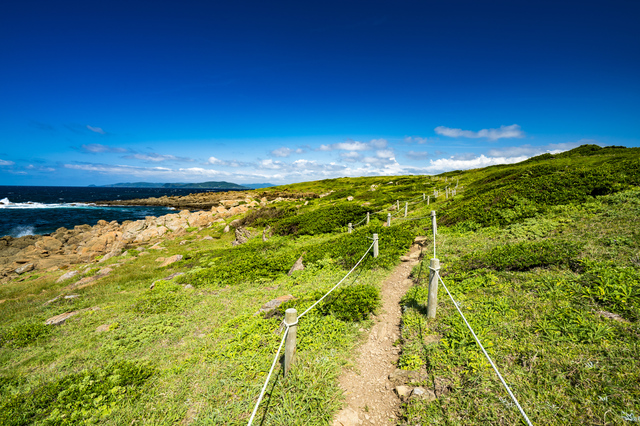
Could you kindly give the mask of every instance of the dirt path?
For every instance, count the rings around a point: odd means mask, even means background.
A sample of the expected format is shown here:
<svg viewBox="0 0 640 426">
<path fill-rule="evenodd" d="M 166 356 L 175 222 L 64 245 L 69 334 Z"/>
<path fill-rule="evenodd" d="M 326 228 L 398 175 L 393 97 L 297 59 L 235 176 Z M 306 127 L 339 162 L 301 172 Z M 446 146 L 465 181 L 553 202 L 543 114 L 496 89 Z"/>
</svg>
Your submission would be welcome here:
<svg viewBox="0 0 640 426">
<path fill-rule="evenodd" d="M 408 278 L 413 266 L 417 264 L 421 246 L 414 245 L 402 263 L 398 265 L 383 283 L 381 291 L 382 309 L 377 317 L 366 342 L 359 349 L 354 367 L 344 371 L 339 381 L 345 395 L 347 406 L 335 417 L 333 426 L 377 425 L 396 425 L 400 402 L 388 377 L 395 370 L 400 350 L 392 345 L 400 336 L 400 324 L 401 314 L 400 299 L 412 285 L 412 281 Z"/>
</svg>

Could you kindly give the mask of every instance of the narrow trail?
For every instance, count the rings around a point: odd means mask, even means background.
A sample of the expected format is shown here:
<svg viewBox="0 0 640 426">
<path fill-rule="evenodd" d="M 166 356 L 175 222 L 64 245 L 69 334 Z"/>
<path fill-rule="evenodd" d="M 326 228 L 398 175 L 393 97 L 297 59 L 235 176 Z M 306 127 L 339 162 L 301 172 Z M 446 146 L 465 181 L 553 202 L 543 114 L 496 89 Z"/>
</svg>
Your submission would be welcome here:
<svg viewBox="0 0 640 426">
<path fill-rule="evenodd" d="M 402 263 L 398 265 L 382 284 L 381 293 L 382 307 L 378 316 L 374 318 L 375 324 L 370 331 L 367 341 L 358 348 L 358 353 L 354 367 L 344 370 L 339 382 L 346 398 L 347 406 L 336 415 L 332 426 L 381 425 L 396 425 L 401 402 L 394 390 L 394 386 L 389 379 L 389 375 L 395 371 L 400 349 L 392 344 L 400 337 L 401 299 L 413 284 L 409 277 L 412 267 L 417 264 L 421 249 L 419 245 L 414 244 Z"/>
</svg>

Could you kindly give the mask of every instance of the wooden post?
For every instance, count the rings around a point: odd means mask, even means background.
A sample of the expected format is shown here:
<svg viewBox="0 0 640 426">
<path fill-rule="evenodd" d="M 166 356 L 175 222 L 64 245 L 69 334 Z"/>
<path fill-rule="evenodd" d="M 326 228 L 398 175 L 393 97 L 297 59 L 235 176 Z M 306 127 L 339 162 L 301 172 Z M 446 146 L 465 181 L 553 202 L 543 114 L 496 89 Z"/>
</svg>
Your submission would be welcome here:
<svg viewBox="0 0 640 426">
<path fill-rule="evenodd" d="M 436 213 L 435 211 L 431 211 L 432 223 L 433 232 L 434 238 L 435 240 L 435 235 L 437 235 L 437 228 L 436 217 Z"/>
<path fill-rule="evenodd" d="M 352 223 L 348 223 L 348 232 L 351 233 L 352 233 L 353 229 L 353 227 Z"/>
<path fill-rule="evenodd" d="M 430 261 L 429 288 L 428 291 L 427 316 L 429 318 L 436 318 L 437 299 L 438 283 L 438 273 L 440 268 L 439 259 L 433 257 Z"/>
<path fill-rule="evenodd" d="M 373 257 L 376 258 L 378 257 L 379 253 L 379 245 L 378 234 L 373 234 L 373 242 L 374 240 L 373 247 Z"/>
<path fill-rule="evenodd" d="M 284 376 L 286 376 L 291 366 L 296 349 L 296 344 L 297 324 L 289 327 L 285 342 Z M 285 311 L 285 318 L 284 320 L 286 324 L 295 324 L 297 321 L 297 310 L 294 308 L 290 308 Z"/>
<path fill-rule="evenodd" d="M 426 198 L 425 197 L 425 193 L 421 194 L 423 195 L 423 200 L 424 202 Z"/>
<path fill-rule="evenodd" d="M 388 213 L 387 218 L 387 227 L 390 227 L 391 221 L 391 213 Z"/>
<path fill-rule="evenodd" d="M 399 200 L 397 200 L 396 204 L 398 205 L 396 206 L 398 211 L 399 211 Z"/>
<path fill-rule="evenodd" d="M 367 212 L 366 221 L 367 226 L 370 222 L 370 214 L 371 213 Z"/>
<path fill-rule="evenodd" d="M 404 215 L 405 219 L 407 217 L 408 209 L 408 202 L 405 202 Z"/>
<path fill-rule="evenodd" d="M 427 206 L 429 206 L 430 202 L 430 196 L 427 196 Z"/>
</svg>

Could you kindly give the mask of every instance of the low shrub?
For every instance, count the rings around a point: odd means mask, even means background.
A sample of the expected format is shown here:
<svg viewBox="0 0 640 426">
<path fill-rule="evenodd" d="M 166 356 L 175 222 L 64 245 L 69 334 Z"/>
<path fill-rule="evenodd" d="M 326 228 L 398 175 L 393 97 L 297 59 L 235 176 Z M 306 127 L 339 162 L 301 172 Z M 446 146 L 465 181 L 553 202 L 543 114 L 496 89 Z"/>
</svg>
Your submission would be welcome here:
<svg viewBox="0 0 640 426">
<path fill-rule="evenodd" d="M 254 226 L 256 227 L 270 225 L 284 218 L 295 215 L 298 211 L 292 207 L 283 208 L 271 207 L 263 207 L 263 208 L 252 210 L 243 217 L 240 221 L 240 225 L 245 226 Z"/>
<path fill-rule="evenodd" d="M 5 346 L 15 348 L 20 348 L 25 347 L 38 341 L 38 340 L 47 336 L 51 333 L 51 326 L 47 326 L 40 322 L 31 322 L 16 325 L 3 332 L 0 332 L 0 347 Z"/>
<path fill-rule="evenodd" d="M 331 314 L 342 321 L 351 322 L 361 321 L 367 319 L 372 312 L 380 305 L 380 293 L 378 288 L 371 285 L 359 284 L 341 288 L 336 290 L 325 299 L 319 309 L 319 312 L 326 315 Z"/>
<path fill-rule="evenodd" d="M 569 265 L 576 257 L 580 249 L 578 244 L 569 242 L 552 240 L 547 240 L 531 242 L 527 241 L 514 244 L 508 244 L 496 247 L 486 252 L 474 253 L 468 256 L 463 259 L 463 264 L 466 269 L 470 269 L 489 268 L 501 271 L 525 271 L 537 267 L 544 267 L 564 265 Z"/>
<path fill-rule="evenodd" d="M 157 371 L 152 366 L 127 361 L 113 363 L 105 367 L 68 375 L 56 380 L 26 391 L 21 392 L 4 399 L 0 404 L 0 424 L 11 426 L 18 426 L 34 424 L 63 425 L 70 425 L 82 423 L 94 423 L 107 418 L 116 407 L 126 400 L 133 400 L 141 394 L 142 386 Z"/>
<path fill-rule="evenodd" d="M 631 267 L 620 267 L 611 264 L 589 261 L 582 262 L 586 272 L 579 277 L 577 289 L 582 296 L 597 304 L 622 315 L 632 321 L 640 320 L 640 271 Z"/>
<path fill-rule="evenodd" d="M 166 281 L 158 281 L 153 289 L 148 290 L 136 299 L 132 307 L 134 312 L 145 314 L 157 314 L 169 312 L 175 312 L 183 310 L 189 303 L 189 299 L 188 295 L 184 293 L 182 287 L 174 283 Z"/>
<path fill-rule="evenodd" d="M 274 225 L 274 233 L 278 235 L 314 235 L 342 231 L 345 226 L 349 223 L 356 223 L 362 220 L 370 209 L 353 203 L 342 203 L 325 207 L 299 215 L 287 217 Z"/>
</svg>

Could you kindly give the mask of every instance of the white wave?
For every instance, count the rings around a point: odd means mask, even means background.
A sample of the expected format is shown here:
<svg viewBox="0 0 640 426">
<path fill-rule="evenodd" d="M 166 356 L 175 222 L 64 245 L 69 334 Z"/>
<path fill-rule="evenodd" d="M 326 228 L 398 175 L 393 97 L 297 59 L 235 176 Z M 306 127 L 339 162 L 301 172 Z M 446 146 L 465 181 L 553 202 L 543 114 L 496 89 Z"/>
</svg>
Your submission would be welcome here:
<svg viewBox="0 0 640 426">
<path fill-rule="evenodd" d="M 15 235 L 16 239 L 17 238 L 30 235 L 35 235 L 35 228 L 31 226 L 23 225 L 15 227 L 11 230 L 10 235 Z"/>
<path fill-rule="evenodd" d="M 4 198 L 0 200 L 0 209 L 46 209 L 67 208 L 65 209 L 74 208 L 96 208 L 95 204 L 83 203 L 50 203 L 52 204 L 34 202 L 16 203 L 12 203 L 8 198 Z"/>
</svg>

